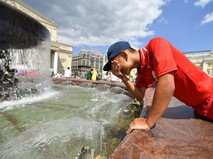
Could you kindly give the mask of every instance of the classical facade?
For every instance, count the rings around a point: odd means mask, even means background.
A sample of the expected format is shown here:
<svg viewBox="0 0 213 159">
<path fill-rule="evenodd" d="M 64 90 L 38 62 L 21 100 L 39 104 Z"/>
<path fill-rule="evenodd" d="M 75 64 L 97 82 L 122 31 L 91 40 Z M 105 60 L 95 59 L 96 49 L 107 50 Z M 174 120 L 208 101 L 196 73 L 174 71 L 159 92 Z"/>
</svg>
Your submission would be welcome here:
<svg viewBox="0 0 213 159">
<path fill-rule="evenodd" d="M 91 68 L 95 68 L 101 75 L 103 71 L 103 67 L 105 60 L 103 55 L 99 53 L 92 53 L 88 50 L 81 50 L 79 55 L 75 56 L 73 56 L 72 61 L 72 73 L 73 73 L 81 77 L 81 78 L 85 78 L 86 76 L 87 71 Z"/>
<path fill-rule="evenodd" d="M 203 50 L 205 51 L 190 52 L 186 52 L 184 53 L 192 63 L 193 63 L 199 68 L 205 72 L 210 76 L 213 76 L 213 52 L 210 51 L 212 50 Z"/>
<path fill-rule="evenodd" d="M 57 31 L 58 27 L 57 24 L 41 14 L 32 8 L 23 3 L 21 0 L 0 0 L 1 1 L 8 4 L 26 14 L 37 20 L 39 22 L 45 27 L 47 28 L 50 33 L 51 46 L 50 57 L 50 64 L 53 69 L 54 73 L 56 74 L 60 72 L 63 73 L 66 68 L 69 67 L 71 68 L 72 62 L 72 53 L 73 47 L 67 44 L 62 43 L 57 41 Z"/>
</svg>

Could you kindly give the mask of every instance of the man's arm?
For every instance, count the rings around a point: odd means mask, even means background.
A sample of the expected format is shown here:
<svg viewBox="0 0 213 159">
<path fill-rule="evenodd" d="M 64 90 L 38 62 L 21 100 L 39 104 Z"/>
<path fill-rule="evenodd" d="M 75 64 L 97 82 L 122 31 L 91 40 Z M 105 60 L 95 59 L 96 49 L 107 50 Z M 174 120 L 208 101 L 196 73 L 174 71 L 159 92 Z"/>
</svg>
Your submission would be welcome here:
<svg viewBox="0 0 213 159">
<path fill-rule="evenodd" d="M 147 118 L 136 118 L 130 125 L 128 131 L 127 129 L 127 133 L 130 133 L 132 130 L 137 129 L 141 129 L 148 130 L 153 127 L 165 111 L 173 95 L 175 88 L 174 77 L 174 73 L 168 73 L 158 78 L 158 83 L 155 91 L 153 100 L 152 105 Z"/>
<path fill-rule="evenodd" d="M 139 88 L 137 87 L 124 75 L 121 79 L 123 83 L 124 83 L 126 87 L 138 101 L 144 100 L 143 99 L 145 94 L 146 88 L 143 87 Z"/>
<path fill-rule="evenodd" d="M 146 120 L 150 128 L 155 125 L 155 124 L 163 114 L 165 111 L 173 95 L 175 88 L 174 77 L 174 73 L 168 73 L 158 78 L 158 81 L 157 86 L 155 90 L 154 96 L 152 104 L 150 111 Z"/>
</svg>

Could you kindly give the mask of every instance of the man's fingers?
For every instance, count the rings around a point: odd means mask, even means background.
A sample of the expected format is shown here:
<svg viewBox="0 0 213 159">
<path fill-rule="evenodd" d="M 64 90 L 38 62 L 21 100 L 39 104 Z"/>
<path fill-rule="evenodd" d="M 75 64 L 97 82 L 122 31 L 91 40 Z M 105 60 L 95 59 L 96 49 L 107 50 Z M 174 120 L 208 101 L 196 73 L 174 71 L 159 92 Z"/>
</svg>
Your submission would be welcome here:
<svg viewBox="0 0 213 159">
<path fill-rule="evenodd" d="M 112 61 L 111 66 L 112 67 L 112 71 L 113 73 L 121 71 L 120 70 L 120 65 L 116 62 L 118 61 Z"/>
<path fill-rule="evenodd" d="M 133 130 L 130 126 L 126 132 L 127 134 L 131 133 L 134 129 Z"/>
<path fill-rule="evenodd" d="M 143 118 L 136 118 L 129 126 L 129 128 L 126 133 L 131 133 L 132 131 L 136 129 L 143 130 L 150 130 L 149 126 L 147 124 L 145 119 Z"/>
<path fill-rule="evenodd" d="M 130 133 L 136 128 L 134 124 L 134 120 L 129 126 L 128 131 L 127 129 L 126 133 Z"/>
</svg>

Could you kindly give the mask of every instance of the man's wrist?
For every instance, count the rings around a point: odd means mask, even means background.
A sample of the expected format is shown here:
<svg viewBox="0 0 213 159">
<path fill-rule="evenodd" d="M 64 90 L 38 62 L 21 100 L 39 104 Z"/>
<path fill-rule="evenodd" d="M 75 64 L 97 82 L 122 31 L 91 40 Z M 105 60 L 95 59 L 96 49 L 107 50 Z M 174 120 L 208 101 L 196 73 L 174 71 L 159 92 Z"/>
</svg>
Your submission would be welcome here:
<svg viewBox="0 0 213 159">
<path fill-rule="evenodd" d="M 147 118 L 146 117 L 146 122 L 150 129 L 154 128 L 155 126 L 155 122 L 154 122 L 151 120 Z"/>
<path fill-rule="evenodd" d="M 124 75 L 119 78 L 122 80 L 122 81 L 126 79 L 129 79 Z"/>
</svg>

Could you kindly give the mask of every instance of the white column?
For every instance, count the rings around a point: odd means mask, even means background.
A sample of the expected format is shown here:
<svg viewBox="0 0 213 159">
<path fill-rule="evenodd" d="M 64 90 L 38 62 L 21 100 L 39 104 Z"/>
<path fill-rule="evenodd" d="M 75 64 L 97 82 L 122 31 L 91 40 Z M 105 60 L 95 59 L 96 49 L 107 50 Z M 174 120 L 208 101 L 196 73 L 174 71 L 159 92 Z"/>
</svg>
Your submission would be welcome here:
<svg viewBox="0 0 213 159">
<path fill-rule="evenodd" d="M 202 70 L 207 73 L 206 68 L 206 64 L 203 60 L 203 66 Z"/>
<path fill-rule="evenodd" d="M 58 66 L 58 52 L 55 52 L 54 55 L 53 70 L 55 75 L 57 74 Z"/>
</svg>

